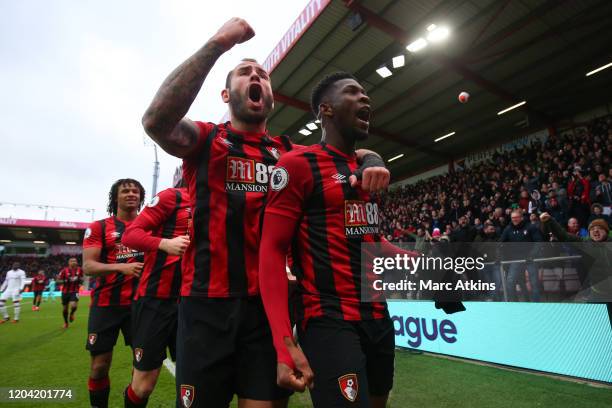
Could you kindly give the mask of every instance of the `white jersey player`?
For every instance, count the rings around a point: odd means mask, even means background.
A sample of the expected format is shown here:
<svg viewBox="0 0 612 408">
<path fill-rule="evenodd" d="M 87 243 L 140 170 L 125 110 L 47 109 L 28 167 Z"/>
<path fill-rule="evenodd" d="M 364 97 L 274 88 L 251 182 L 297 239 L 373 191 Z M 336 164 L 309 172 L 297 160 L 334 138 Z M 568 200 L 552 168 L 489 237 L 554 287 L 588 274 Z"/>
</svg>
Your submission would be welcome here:
<svg viewBox="0 0 612 408">
<path fill-rule="evenodd" d="M 5 280 L 0 287 L 0 312 L 3 316 L 3 319 L 0 324 L 9 321 L 9 316 L 6 305 L 6 300 L 12 297 L 14 310 L 14 318 L 13 323 L 17 323 L 19 321 L 21 294 L 25 285 L 26 276 L 24 271 L 19 268 L 20 264 L 16 261 L 13 265 L 12 269 L 7 272 Z"/>
</svg>

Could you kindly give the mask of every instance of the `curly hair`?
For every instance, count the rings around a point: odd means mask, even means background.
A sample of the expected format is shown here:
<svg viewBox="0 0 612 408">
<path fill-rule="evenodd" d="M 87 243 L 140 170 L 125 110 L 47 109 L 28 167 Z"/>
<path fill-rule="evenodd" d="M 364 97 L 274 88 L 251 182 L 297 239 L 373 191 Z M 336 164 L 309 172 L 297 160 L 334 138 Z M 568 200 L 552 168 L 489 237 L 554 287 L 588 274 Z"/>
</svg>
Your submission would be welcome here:
<svg viewBox="0 0 612 408">
<path fill-rule="evenodd" d="M 141 208 L 144 202 L 145 192 L 144 188 L 139 181 L 129 178 L 124 179 L 119 179 L 112 185 L 108 195 L 109 201 L 108 199 L 107 211 L 109 215 L 116 215 L 118 208 L 118 195 L 119 187 L 123 185 L 127 185 L 132 184 L 138 187 L 140 192 L 140 196 L 139 209 Z"/>
<path fill-rule="evenodd" d="M 311 95 L 311 108 L 315 116 L 318 117 L 319 113 L 319 106 L 324 98 L 327 92 L 334 83 L 341 80 L 346 79 L 353 79 L 356 81 L 358 81 L 351 73 L 345 72 L 340 71 L 329 74 L 319 81 L 319 82 L 313 89 Z"/>
</svg>

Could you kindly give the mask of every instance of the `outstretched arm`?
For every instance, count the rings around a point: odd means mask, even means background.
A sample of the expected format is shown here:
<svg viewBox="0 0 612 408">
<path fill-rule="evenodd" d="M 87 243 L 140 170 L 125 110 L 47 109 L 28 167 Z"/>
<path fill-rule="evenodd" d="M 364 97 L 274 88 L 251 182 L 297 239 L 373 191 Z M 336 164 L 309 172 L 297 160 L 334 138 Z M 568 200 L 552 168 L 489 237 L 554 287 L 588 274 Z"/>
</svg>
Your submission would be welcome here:
<svg viewBox="0 0 612 408">
<path fill-rule="evenodd" d="M 142 118 L 142 123 L 147 134 L 167 152 L 177 157 L 186 157 L 193 153 L 197 147 L 198 129 L 195 123 L 185 117 L 202 86 L 205 79 L 219 57 L 235 45 L 246 41 L 254 36 L 254 31 L 245 20 L 238 18 L 232 18 L 222 26 L 219 30 L 205 45 L 173 71 L 165 80 Z"/>
</svg>

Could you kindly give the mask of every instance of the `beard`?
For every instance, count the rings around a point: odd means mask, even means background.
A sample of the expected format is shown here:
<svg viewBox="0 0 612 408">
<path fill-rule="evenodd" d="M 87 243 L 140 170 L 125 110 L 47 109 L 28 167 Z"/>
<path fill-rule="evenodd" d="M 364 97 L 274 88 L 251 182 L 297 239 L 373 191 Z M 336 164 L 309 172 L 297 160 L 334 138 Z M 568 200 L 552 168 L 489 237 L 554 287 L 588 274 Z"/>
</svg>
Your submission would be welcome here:
<svg viewBox="0 0 612 408">
<path fill-rule="evenodd" d="M 273 98 L 268 95 L 260 94 L 263 101 L 263 108 L 261 111 L 253 112 L 248 109 L 246 105 L 249 97 L 243 98 L 236 89 L 230 90 L 230 95 L 229 104 L 230 110 L 235 118 L 242 122 L 250 124 L 258 124 L 266 121 L 269 114 L 272 109 L 273 103 Z"/>
</svg>

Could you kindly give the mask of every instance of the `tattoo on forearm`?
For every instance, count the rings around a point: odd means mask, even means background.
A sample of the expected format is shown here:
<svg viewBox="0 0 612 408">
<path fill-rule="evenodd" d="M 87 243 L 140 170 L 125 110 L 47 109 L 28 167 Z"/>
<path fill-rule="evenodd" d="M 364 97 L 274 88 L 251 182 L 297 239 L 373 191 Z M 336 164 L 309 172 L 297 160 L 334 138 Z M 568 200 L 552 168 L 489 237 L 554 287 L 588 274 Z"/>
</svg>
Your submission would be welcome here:
<svg viewBox="0 0 612 408">
<path fill-rule="evenodd" d="M 206 77 L 223 51 L 215 42 L 210 41 L 172 72 L 164 81 L 144 115 L 143 122 L 151 134 L 158 139 L 162 138 L 166 139 L 157 142 L 168 142 L 181 146 L 188 145 L 192 140 L 167 140 L 172 131 L 186 114 L 201 88 Z"/>
</svg>

